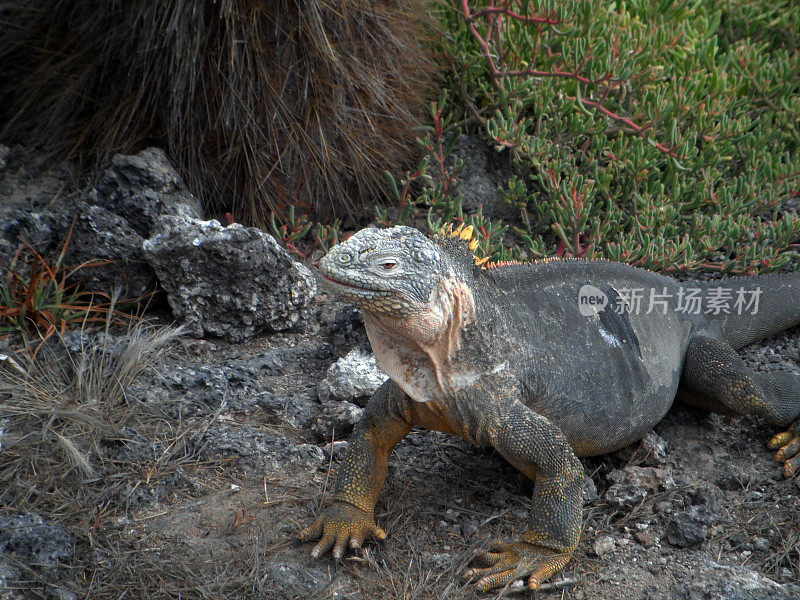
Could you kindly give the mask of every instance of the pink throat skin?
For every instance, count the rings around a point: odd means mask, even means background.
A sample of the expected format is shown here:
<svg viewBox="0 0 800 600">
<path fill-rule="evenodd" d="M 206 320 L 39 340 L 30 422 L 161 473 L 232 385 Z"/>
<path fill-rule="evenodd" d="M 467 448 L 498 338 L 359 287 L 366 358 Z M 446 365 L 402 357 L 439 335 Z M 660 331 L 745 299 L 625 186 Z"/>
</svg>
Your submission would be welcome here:
<svg viewBox="0 0 800 600">
<path fill-rule="evenodd" d="M 443 281 L 431 295 L 427 304 L 411 319 L 363 310 L 365 327 L 379 367 L 413 399 L 419 402 L 430 402 L 450 395 L 460 387 L 458 369 L 454 367 L 453 359 L 461 344 L 461 331 L 475 319 L 475 308 L 472 294 L 467 286 L 451 279 Z"/>
</svg>

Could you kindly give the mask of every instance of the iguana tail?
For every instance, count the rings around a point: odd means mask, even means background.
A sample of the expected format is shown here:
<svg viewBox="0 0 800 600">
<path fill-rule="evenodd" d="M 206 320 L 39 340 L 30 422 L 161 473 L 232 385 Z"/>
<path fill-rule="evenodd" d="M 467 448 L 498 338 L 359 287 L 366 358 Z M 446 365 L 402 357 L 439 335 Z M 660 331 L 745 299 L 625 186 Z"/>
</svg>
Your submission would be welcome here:
<svg viewBox="0 0 800 600">
<path fill-rule="evenodd" d="M 771 274 L 756 276 L 737 277 L 703 283 L 706 302 L 706 316 L 720 324 L 723 336 L 730 345 L 737 349 L 775 334 L 800 323 L 800 271 L 788 274 Z M 716 296 L 721 303 L 720 297 L 727 298 L 728 313 L 720 310 L 719 314 L 708 313 L 709 301 Z"/>
</svg>

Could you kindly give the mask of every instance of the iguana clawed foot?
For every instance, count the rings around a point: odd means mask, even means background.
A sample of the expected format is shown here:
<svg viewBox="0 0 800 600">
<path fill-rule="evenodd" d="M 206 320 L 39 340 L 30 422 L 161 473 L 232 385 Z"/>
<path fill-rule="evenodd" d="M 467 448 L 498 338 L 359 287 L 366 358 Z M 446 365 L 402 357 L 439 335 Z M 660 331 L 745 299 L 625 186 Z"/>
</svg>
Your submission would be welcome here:
<svg viewBox="0 0 800 600">
<path fill-rule="evenodd" d="M 800 433 L 800 420 L 791 425 L 789 429 L 774 436 L 767 445 L 771 449 L 779 449 L 775 456 L 775 460 L 784 462 L 783 471 L 784 476 L 791 477 L 800 472 Z"/>
<path fill-rule="evenodd" d="M 476 587 L 480 592 L 503 586 L 518 579 L 527 578 L 528 587 L 534 591 L 545 581 L 565 566 L 571 558 L 571 553 L 560 553 L 544 547 L 522 541 L 517 542 L 495 543 L 489 550 L 479 554 L 476 559 L 490 566 L 483 568 L 476 568 L 468 570 L 464 576 L 470 579 L 477 578 Z"/>
<path fill-rule="evenodd" d="M 311 550 L 311 556 L 316 559 L 333 548 L 332 554 L 337 560 L 343 556 L 348 546 L 352 549 L 360 548 L 365 539 L 369 536 L 382 540 L 386 538 L 386 533 L 376 525 L 373 515 L 351 504 L 343 502 L 335 502 L 322 512 L 312 525 L 300 532 L 298 536 L 301 541 L 309 541 L 321 537 L 320 542 Z"/>
</svg>

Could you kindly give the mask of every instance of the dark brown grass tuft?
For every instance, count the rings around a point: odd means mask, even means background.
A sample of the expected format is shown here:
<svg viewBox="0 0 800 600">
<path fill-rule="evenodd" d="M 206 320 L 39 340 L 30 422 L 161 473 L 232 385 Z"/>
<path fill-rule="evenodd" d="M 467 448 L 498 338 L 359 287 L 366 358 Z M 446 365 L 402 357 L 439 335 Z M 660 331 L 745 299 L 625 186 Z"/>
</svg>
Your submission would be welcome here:
<svg viewBox="0 0 800 600">
<path fill-rule="evenodd" d="M 425 0 L 263 0 L 194 0 L 126 2 L 119 0 L 0 0 L 0 119 L 3 139 L 42 145 L 60 156 L 80 158 L 86 165 L 98 167 L 117 152 L 132 152 L 147 144 L 164 144 L 192 189 L 213 210 L 231 210 L 238 221 L 264 225 L 271 209 L 281 210 L 292 204 L 320 217 L 360 217 L 381 190 L 384 169 L 398 170 L 408 155 L 415 124 L 433 72 Z"/>
</svg>

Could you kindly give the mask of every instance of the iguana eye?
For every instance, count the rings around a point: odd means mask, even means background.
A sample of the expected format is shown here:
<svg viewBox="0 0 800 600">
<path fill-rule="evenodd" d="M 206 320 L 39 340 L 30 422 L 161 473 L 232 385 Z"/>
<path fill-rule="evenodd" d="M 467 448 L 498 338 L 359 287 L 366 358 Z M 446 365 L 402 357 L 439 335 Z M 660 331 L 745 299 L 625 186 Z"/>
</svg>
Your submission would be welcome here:
<svg viewBox="0 0 800 600">
<path fill-rule="evenodd" d="M 378 264 L 383 271 L 390 271 L 396 268 L 397 264 L 398 264 L 396 260 L 388 258 L 380 260 Z"/>
</svg>

